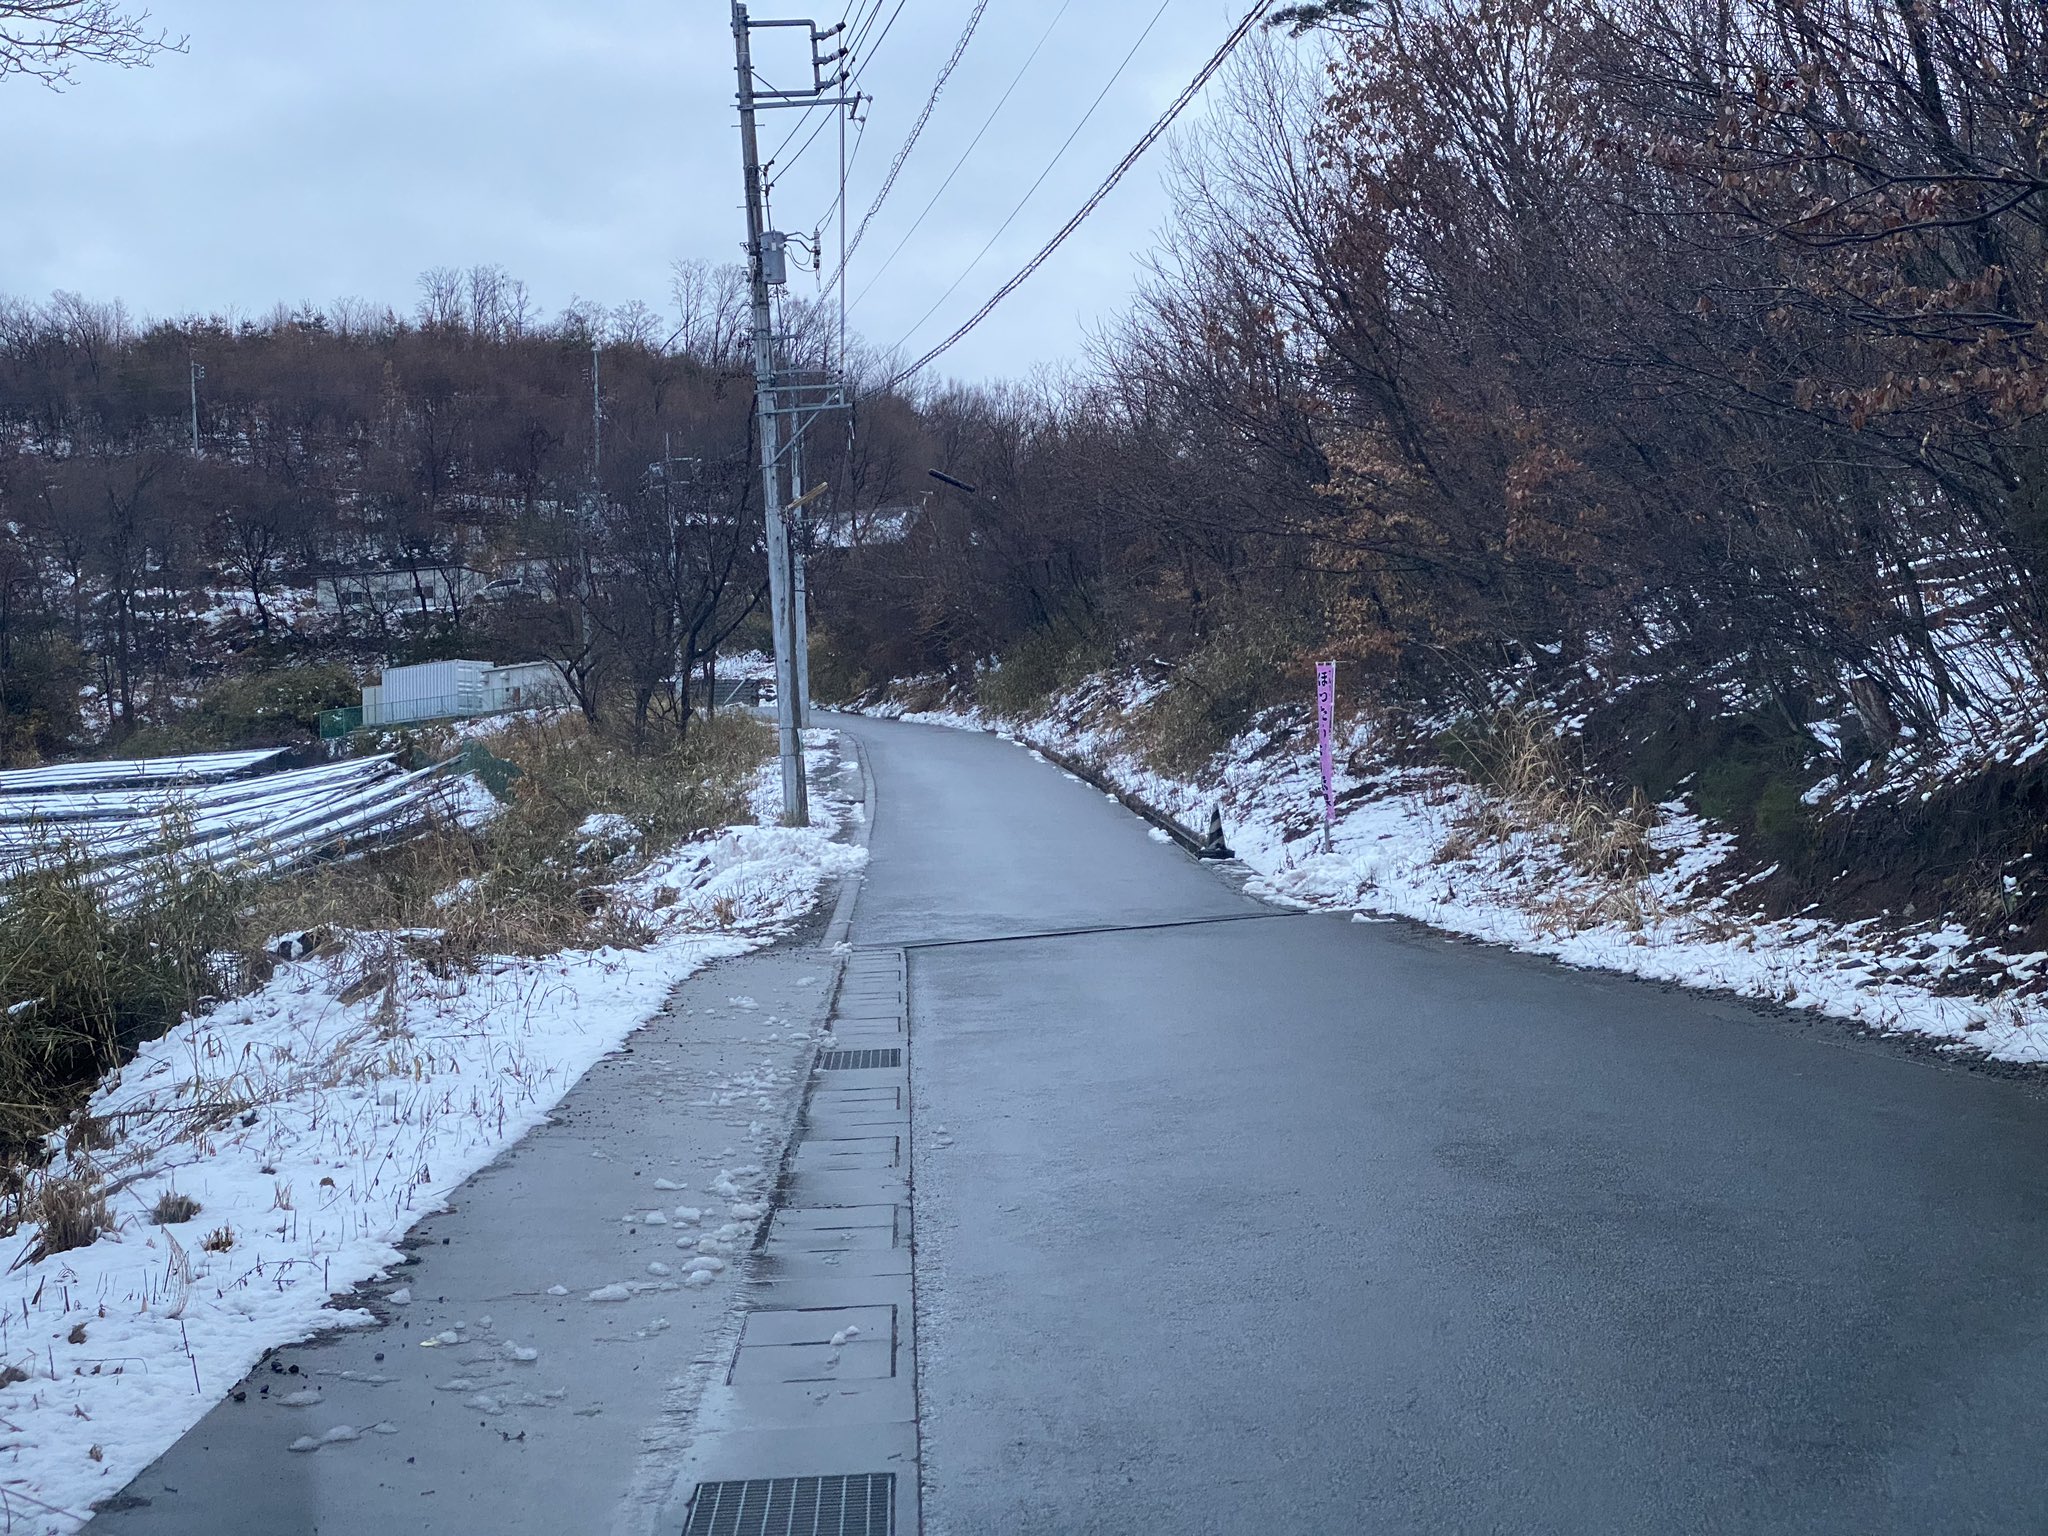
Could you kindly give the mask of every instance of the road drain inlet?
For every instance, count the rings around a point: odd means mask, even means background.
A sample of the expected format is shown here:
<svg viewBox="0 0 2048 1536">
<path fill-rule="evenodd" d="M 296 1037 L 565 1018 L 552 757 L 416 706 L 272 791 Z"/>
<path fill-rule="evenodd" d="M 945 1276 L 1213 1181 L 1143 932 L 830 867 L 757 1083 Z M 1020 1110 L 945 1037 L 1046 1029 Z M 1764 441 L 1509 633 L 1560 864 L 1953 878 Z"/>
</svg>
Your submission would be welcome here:
<svg viewBox="0 0 2048 1536">
<path fill-rule="evenodd" d="M 866 1070 L 901 1067 L 901 1048 L 875 1048 L 871 1049 L 835 1049 L 824 1052 L 820 1064 L 822 1070 L 830 1071 L 849 1070 Z"/>
<path fill-rule="evenodd" d="M 699 1483 L 691 1499 L 684 1536 L 894 1536 L 895 1475 L 887 1473 L 764 1479 Z"/>
</svg>

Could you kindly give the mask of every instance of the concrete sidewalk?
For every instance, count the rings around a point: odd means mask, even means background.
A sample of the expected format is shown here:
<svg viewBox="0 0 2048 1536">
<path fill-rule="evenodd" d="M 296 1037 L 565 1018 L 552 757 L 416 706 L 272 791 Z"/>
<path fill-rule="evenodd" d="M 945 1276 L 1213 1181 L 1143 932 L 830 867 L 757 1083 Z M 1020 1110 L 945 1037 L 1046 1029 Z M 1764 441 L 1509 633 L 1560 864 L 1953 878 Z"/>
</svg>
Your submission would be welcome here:
<svg viewBox="0 0 2048 1536">
<path fill-rule="evenodd" d="M 730 1349 L 736 1287 L 760 1217 L 734 1214 L 766 1199 L 802 1095 L 838 966 L 816 943 L 822 919 L 806 937 L 709 968 L 679 985 L 663 1012 L 572 1089 L 550 1121 L 462 1187 L 451 1210 L 423 1221 L 407 1240 L 408 1262 L 352 1299 L 380 1322 L 280 1350 L 117 1498 L 91 1529 L 140 1536 L 391 1536 L 395 1532 L 598 1532 L 652 1522 L 674 1479 L 691 1407 L 708 1374 Z M 342 1425 L 361 1437 L 295 1453 L 291 1446 Z M 688 1265 L 705 1257 L 727 1266 L 702 1287 L 688 1280 Z"/>
</svg>

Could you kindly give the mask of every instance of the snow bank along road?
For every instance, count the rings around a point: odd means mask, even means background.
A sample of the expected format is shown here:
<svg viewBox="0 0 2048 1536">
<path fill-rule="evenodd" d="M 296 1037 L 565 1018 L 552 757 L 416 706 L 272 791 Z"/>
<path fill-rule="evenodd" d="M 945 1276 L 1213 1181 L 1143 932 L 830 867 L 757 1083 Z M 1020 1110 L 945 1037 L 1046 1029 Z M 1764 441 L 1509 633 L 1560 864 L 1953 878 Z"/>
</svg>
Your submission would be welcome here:
<svg viewBox="0 0 2048 1536">
<path fill-rule="evenodd" d="M 767 1047 L 729 997 L 799 1020 L 818 951 L 790 946 L 703 974 L 676 995 L 687 1029 L 659 1021 L 564 1101 L 564 1123 L 532 1136 L 420 1229 L 409 1306 L 379 1288 L 387 1324 L 282 1353 L 271 1400 L 312 1376 L 327 1407 L 230 1401 L 130 1489 L 154 1502 L 102 1517 L 115 1531 L 753 1532 L 775 1497 L 857 1533 L 1289 1532 L 2035 1532 L 2048 1508 L 2048 1431 L 2036 1405 L 2048 1353 L 2041 1294 L 2048 1269 L 2048 1105 L 2027 1084 L 1931 1063 L 1808 1015 L 1793 1018 L 1382 925 L 1264 908 L 1013 743 L 929 727 L 852 719 L 879 788 L 868 869 L 829 1043 L 779 1171 L 770 1142 L 790 1122 L 774 1082 L 812 1048 Z M 741 1312 L 710 1345 L 676 1348 L 719 1292 L 662 1289 L 675 1239 L 640 1210 L 703 1197 L 742 1157 L 739 1209 L 758 1187 L 780 1202 L 744 1267 Z M 687 1042 L 746 1093 L 711 1120 L 666 1070 Z M 293 1414 L 400 1430 L 293 1455 Z M 661 1168 L 690 1190 L 639 1195 Z"/>
<path fill-rule="evenodd" d="M 1565 968 L 1408 928 L 1259 909 L 1101 797 L 999 738 L 853 719 L 880 791 L 855 943 L 906 948 L 923 1520 L 932 1533 L 1219 1532 L 2037 1532 L 2048 1517 L 2048 1419 L 2037 1408 L 2048 1365 L 2048 1103 L 2028 1084 L 1932 1063 L 1829 1022 Z"/>
<path fill-rule="evenodd" d="M 693 1365 L 721 1354 L 732 1286 L 723 1282 L 749 1241 L 809 1058 L 833 966 L 812 942 L 721 962 L 682 983 L 658 1015 L 572 1089 L 545 1124 L 456 1191 L 447 1211 L 424 1220 L 405 1242 L 409 1260 L 353 1297 L 379 1325 L 337 1331 L 279 1350 L 92 1521 L 89 1531 L 218 1536 L 394 1536 L 397 1532 L 574 1533 L 611 1530 L 687 1417 Z"/>
<path fill-rule="evenodd" d="M 808 1080 L 839 963 L 812 924 L 771 951 L 745 954 L 804 919 L 821 878 L 857 868 L 865 853 L 828 837 L 847 809 L 823 740 L 810 750 L 820 827 L 801 833 L 752 824 L 676 851 L 629 877 L 654 898 L 661 935 L 645 950 L 492 962 L 471 975 L 394 979 L 402 1012 L 380 1023 L 375 995 L 341 1006 L 312 960 L 282 968 L 268 988 L 174 1029 L 100 1092 L 131 1108 L 263 1090 L 256 1109 L 194 1151 L 172 1146 L 179 1187 L 204 1202 L 181 1290 L 156 1281 L 137 1304 L 135 1270 L 164 1274 L 166 1229 L 143 1225 L 14 1273 L 15 1338 L 49 1363 L 8 1394 L 0 1526 L 25 1533 L 75 1529 L 69 1510 L 102 1509 L 92 1529 L 208 1533 L 574 1531 L 601 1529 L 659 1504 L 697 1378 L 724 1356 L 735 1283 Z M 204 1225 L 231 1215 L 237 1238 L 226 1253 L 198 1252 Z"/>
</svg>

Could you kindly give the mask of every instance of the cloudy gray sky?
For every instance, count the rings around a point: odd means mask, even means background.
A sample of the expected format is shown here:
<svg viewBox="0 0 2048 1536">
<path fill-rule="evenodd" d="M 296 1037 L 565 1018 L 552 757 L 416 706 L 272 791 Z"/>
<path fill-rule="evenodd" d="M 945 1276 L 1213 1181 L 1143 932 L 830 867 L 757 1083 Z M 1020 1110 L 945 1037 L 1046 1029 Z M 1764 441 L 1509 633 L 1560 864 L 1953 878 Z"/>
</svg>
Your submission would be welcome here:
<svg viewBox="0 0 2048 1536">
<path fill-rule="evenodd" d="M 610 305 L 637 297 L 665 310 L 673 258 L 738 259 L 742 229 L 727 0 L 344 0 L 156 0 L 155 20 L 190 37 L 190 52 L 142 71 L 92 70 L 61 95 L 17 79 L 0 86 L 0 142 L 9 146 L 0 223 L 0 291 L 35 298 L 65 287 L 158 317 L 200 311 L 262 315 L 274 305 L 352 296 L 409 309 L 428 266 L 501 263 L 552 313 L 576 296 Z M 991 1 L 979 30 L 853 265 L 854 325 L 875 342 L 921 351 L 963 319 L 1070 214 L 1227 33 L 1242 0 L 1167 0 L 1141 49 L 1011 227 L 928 321 L 917 323 L 1009 215 L 1160 10 L 1161 0 Z M 1012 376 L 1078 354 L 1087 328 L 1120 306 L 1167 210 L 1157 149 L 1054 260 L 947 359 L 942 371 L 969 378 Z M 861 84 L 876 100 L 853 166 L 852 208 L 864 211 L 966 19 L 973 0 L 908 0 Z M 774 213 L 784 228 L 808 228 L 834 196 L 837 144 L 829 127 L 780 178 Z M 884 265 L 1042 37 L 1042 51 L 908 245 Z M 796 32 L 761 34 L 759 64 L 770 75 L 800 74 Z M 780 142 L 796 113 L 766 114 L 764 152 Z M 755 0 L 755 17 L 805 15 L 804 4 Z M 813 0 L 822 26 L 839 19 L 844 0 Z"/>
</svg>

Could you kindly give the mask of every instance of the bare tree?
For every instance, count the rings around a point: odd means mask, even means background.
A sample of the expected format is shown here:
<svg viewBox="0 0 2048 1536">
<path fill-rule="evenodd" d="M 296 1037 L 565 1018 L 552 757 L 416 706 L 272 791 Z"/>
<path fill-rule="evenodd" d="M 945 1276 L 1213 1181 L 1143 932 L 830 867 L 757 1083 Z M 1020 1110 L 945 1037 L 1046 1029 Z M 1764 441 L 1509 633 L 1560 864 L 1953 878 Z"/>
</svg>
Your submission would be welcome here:
<svg viewBox="0 0 2048 1536">
<path fill-rule="evenodd" d="M 419 325 L 426 330 L 455 331 L 463 329 L 469 321 L 470 278 L 458 269 L 444 266 L 428 269 L 416 280 L 420 293 L 415 310 Z"/>
<path fill-rule="evenodd" d="M 678 260 L 673 267 L 671 293 L 680 321 L 672 341 L 682 353 L 711 366 L 730 366 L 744 359 L 747 316 L 746 270 L 733 264 L 713 264 L 700 260 Z"/>
<path fill-rule="evenodd" d="M 126 67 L 146 66 L 161 52 L 185 52 L 188 40 L 151 27 L 149 11 L 124 11 L 116 0 L 0 0 L 0 80 L 19 73 L 57 90 L 72 82 L 79 65 L 100 63 Z"/>
</svg>

